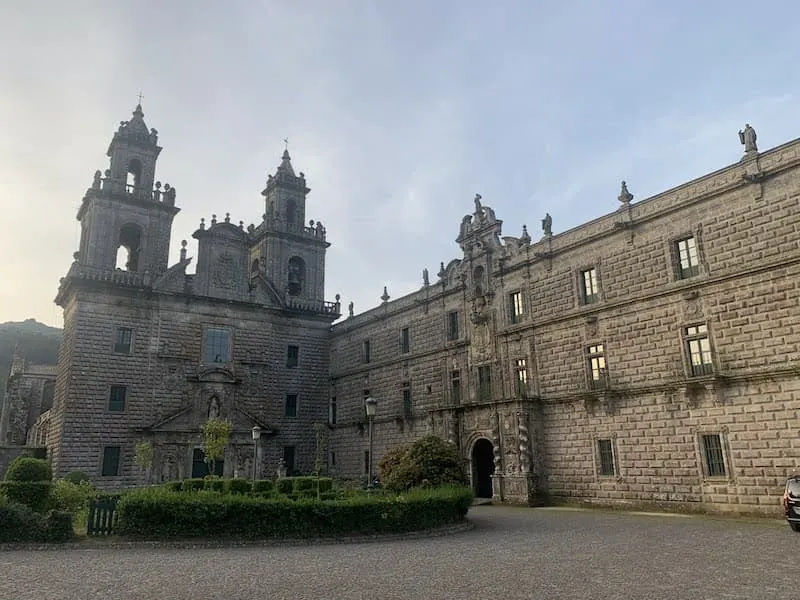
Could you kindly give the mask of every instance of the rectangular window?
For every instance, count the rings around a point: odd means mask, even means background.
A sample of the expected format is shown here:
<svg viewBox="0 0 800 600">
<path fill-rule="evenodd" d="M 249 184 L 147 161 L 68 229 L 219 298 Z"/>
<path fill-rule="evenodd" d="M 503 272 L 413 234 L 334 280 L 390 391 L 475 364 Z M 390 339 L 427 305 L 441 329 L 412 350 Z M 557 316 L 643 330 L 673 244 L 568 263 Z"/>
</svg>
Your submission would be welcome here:
<svg viewBox="0 0 800 600">
<path fill-rule="evenodd" d="M 675 246 L 677 262 L 676 268 L 678 279 L 686 279 L 695 276 L 699 274 L 699 262 L 696 241 L 692 235 L 675 242 Z"/>
<path fill-rule="evenodd" d="M 336 452 L 334 451 L 330 451 L 329 456 L 329 464 L 332 468 L 336 466 Z"/>
<path fill-rule="evenodd" d="M 230 330 L 221 328 L 207 328 L 205 332 L 203 359 L 205 364 L 216 363 L 225 363 L 230 362 Z"/>
<path fill-rule="evenodd" d="M 461 403 L 461 391 L 460 370 L 455 370 L 451 372 L 451 376 L 450 380 L 451 384 L 451 388 L 452 402 L 457 405 Z"/>
<path fill-rule="evenodd" d="M 410 352 L 410 334 L 409 329 L 410 328 L 406 327 L 401 330 L 401 353 L 406 354 Z"/>
<path fill-rule="evenodd" d="M 299 346 L 295 345 L 288 345 L 287 352 L 287 368 L 294 368 L 298 367 L 299 363 Z"/>
<path fill-rule="evenodd" d="M 477 371 L 478 377 L 478 397 L 480 401 L 491 401 L 491 367 L 487 365 L 478 367 Z"/>
<path fill-rule="evenodd" d="M 581 300 L 582 304 L 592 304 L 598 301 L 599 295 L 599 291 L 597 279 L 597 271 L 594 267 L 580 272 L 580 284 Z"/>
<path fill-rule="evenodd" d="M 126 390 L 126 386 L 111 386 L 110 391 L 108 407 L 108 411 L 121 412 L 125 410 Z"/>
<path fill-rule="evenodd" d="M 702 447 L 704 458 L 707 476 L 712 477 L 725 477 L 726 471 L 722 443 L 721 438 L 719 434 L 707 434 L 701 436 Z"/>
<path fill-rule="evenodd" d="M 295 446 L 283 446 L 283 459 L 286 466 L 287 471 L 287 475 L 292 475 L 296 470 L 296 451 Z"/>
<path fill-rule="evenodd" d="M 410 384 L 407 382 L 403 384 L 402 396 L 403 394 L 403 416 L 408 417 L 412 416 L 413 411 L 411 393 Z"/>
<path fill-rule="evenodd" d="M 612 440 L 608 439 L 597 440 L 597 444 L 599 459 L 599 475 L 604 476 L 612 476 L 616 474 L 615 464 L 613 452 Z"/>
<path fill-rule="evenodd" d="M 364 450 L 364 459 L 363 470 L 364 474 L 369 474 L 370 462 L 370 455 L 369 450 Z"/>
<path fill-rule="evenodd" d="M 691 376 L 700 376 L 712 374 L 714 372 L 710 341 L 706 324 L 699 324 L 684 328 L 684 335 Z"/>
<path fill-rule="evenodd" d="M 114 349 L 114 353 L 131 354 L 132 338 L 132 329 L 127 327 L 117 327 L 116 331 Z"/>
<path fill-rule="evenodd" d="M 518 291 L 509 294 L 509 301 L 510 319 L 511 323 L 518 323 L 522 321 L 523 311 L 522 293 Z"/>
<path fill-rule="evenodd" d="M 337 397 L 331 397 L 329 404 L 329 424 L 334 426 L 337 422 Z"/>
<path fill-rule="evenodd" d="M 602 344 L 598 344 L 587 347 L 587 351 L 590 380 L 591 385 L 593 389 L 602 389 L 606 388 L 607 376 L 606 362 L 604 355 L 604 348 Z"/>
<path fill-rule="evenodd" d="M 287 394 L 285 398 L 285 408 L 284 415 L 287 417 L 297 417 L 297 394 Z"/>
<path fill-rule="evenodd" d="M 104 447 L 103 454 L 103 458 L 101 470 L 101 476 L 115 476 L 119 475 L 120 457 L 121 448 L 118 446 L 110 446 Z"/>
<path fill-rule="evenodd" d="M 515 381 L 517 394 L 523 396 L 527 394 L 528 388 L 526 359 L 522 358 L 515 361 Z"/>
<path fill-rule="evenodd" d="M 458 340 L 460 335 L 459 328 L 459 311 L 452 311 L 447 314 L 447 341 L 454 341 Z"/>
<path fill-rule="evenodd" d="M 362 346 L 362 360 L 364 363 L 368 363 L 371 361 L 370 352 L 370 340 L 364 340 Z"/>
</svg>

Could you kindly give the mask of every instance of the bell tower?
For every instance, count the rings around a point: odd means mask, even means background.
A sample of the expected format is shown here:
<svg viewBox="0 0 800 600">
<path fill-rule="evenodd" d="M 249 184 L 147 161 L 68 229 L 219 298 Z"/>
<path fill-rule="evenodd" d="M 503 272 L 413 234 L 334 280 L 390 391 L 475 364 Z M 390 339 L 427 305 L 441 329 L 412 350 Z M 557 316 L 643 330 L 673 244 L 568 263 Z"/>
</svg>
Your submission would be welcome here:
<svg viewBox="0 0 800 600">
<path fill-rule="evenodd" d="M 325 240 L 326 232 L 322 223 L 311 220 L 305 225 L 306 209 L 306 197 L 309 192 L 304 173 L 295 174 L 288 149 L 283 152 L 281 162 L 274 175 L 269 175 L 262 195 L 265 199 L 264 221 L 255 231 L 255 236 L 251 248 L 251 272 L 263 271 L 281 295 L 286 306 L 321 312 L 333 310 L 332 306 L 327 308 L 324 299 L 324 274 L 326 249 L 330 244 Z"/>
<path fill-rule="evenodd" d="M 77 216 L 81 224 L 81 239 L 76 261 L 80 267 L 96 271 L 126 271 L 157 276 L 167 269 L 172 220 L 179 210 L 175 205 L 175 188 L 154 180 L 157 159 L 162 149 L 158 144 L 158 131 L 146 127 L 141 104 L 137 104 L 130 120 L 121 122 L 108 147 L 109 167 L 104 174 L 99 171 L 95 173 L 92 185 L 87 191 Z"/>
</svg>

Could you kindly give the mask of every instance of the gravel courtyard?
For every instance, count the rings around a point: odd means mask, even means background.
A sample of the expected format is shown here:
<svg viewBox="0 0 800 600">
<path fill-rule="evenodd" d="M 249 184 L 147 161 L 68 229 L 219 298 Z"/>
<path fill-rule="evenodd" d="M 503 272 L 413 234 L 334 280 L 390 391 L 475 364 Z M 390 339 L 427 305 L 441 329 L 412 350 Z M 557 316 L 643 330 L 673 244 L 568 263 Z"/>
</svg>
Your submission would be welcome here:
<svg viewBox="0 0 800 600">
<path fill-rule="evenodd" d="M 794 565 L 799 562 L 800 535 L 778 520 L 747 520 L 514 507 L 478 506 L 469 511 L 475 529 L 442 537 L 361 543 L 210 549 L 137 548 L 131 549 L 21 551 L 0 551 L 0 600 L 186 599 L 311 599 L 315 600 L 362 599 L 616 599 L 787 599 L 800 597 Z"/>
</svg>

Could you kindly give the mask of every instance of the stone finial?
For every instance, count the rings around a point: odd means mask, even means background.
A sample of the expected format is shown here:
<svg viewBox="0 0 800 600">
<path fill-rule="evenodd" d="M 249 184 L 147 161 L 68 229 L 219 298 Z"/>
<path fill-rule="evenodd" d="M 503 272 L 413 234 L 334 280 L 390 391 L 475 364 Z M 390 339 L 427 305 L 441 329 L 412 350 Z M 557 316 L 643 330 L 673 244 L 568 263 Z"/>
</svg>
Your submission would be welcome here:
<svg viewBox="0 0 800 600">
<path fill-rule="evenodd" d="M 81 252 L 77 251 L 73 253 L 73 258 L 75 262 L 78 262 L 80 259 L 80 253 Z"/>
<path fill-rule="evenodd" d="M 422 272 L 423 280 L 423 285 L 425 286 L 429 286 L 429 273 L 427 268 L 424 268 Z"/>
<path fill-rule="evenodd" d="M 310 221 L 309 219 L 309 226 L 312 228 L 314 228 L 315 224 L 315 222 L 312 218 Z"/>
<path fill-rule="evenodd" d="M 619 197 L 618 195 L 618 200 L 625 205 L 629 204 L 633 200 L 634 196 L 630 193 L 627 187 L 626 181 L 623 180 L 621 183 L 621 191 Z"/>
<path fill-rule="evenodd" d="M 225 223 L 230 223 L 230 213 L 226 212 L 225 217 Z"/>
<path fill-rule="evenodd" d="M 552 217 L 547 212 L 544 219 L 542 219 L 542 228 L 544 235 L 548 237 L 552 235 Z"/>
<path fill-rule="evenodd" d="M 387 290 L 387 286 L 384 286 L 383 291 L 383 293 L 381 297 L 382 302 L 385 303 L 390 299 L 390 297 Z"/>
<path fill-rule="evenodd" d="M 758 152 L 757 145 L 757 136 L 755 131 L 748 122 L 743 130 L 738 131 L 740 141 L 745 147 L 745 153 Z"/>
<path fill-rule="evenodd" d="M 204 217 L 201 217 L 200 225 L 200 229 L 203 230 L 204 230 L 206 225 L 205 226 L 205 221 Z"/>
<path fill-rule="evenodd" d="M 446 273 L 445 269 L 444 262 L 440 262 L 440 270 L 437 275 L 441 279 L 443 279 Z"/>
<path fill-rule="evenodd" d="M 252 223 L 248 225 L 247 229 L 248 233 L 252 234 L 254 232 L 255 228 L 254 224 Z"/>
<path fill-rule="evenodd" d="M 528 244 L 531 242 L 531 238 L 527 230 L 527 228 L 525 224 L 523 224 L 522 229 L 522 234 L 520 238 L 520 242 L 524 244 Z"/>
<path fill-rule="evenodd" d="M 93 182 L 92 187 L 95 189 L 100 189 L 101 185 L 101 182 L 102 174 L 100 170 L 96 170 L 93 177 Z"/>
<path fill-rule="evenodd" d="M 353 317 L 354 315 L 354 305 L 353 301 L 350 301 L 349 306 L 348 304 L 349 317 Z"/>
<path fill-rule="evenodd" d="M 244 223 L 241 219 L 239 222 L 239 228 L 242 230 L 244 230 Z"/>
<path fill-rule="evenodd" d="M 187 241 L 182 239 L 181 243 L 180 258 L 181 262 L 186 260 L 187 249 Z"/>
<path fill-rule="evenodd" d="M 212 214 L 212 218 L 211 222 L 212 226 L 217 224 L 217 218 L 216 214 Z"/>
</svg>

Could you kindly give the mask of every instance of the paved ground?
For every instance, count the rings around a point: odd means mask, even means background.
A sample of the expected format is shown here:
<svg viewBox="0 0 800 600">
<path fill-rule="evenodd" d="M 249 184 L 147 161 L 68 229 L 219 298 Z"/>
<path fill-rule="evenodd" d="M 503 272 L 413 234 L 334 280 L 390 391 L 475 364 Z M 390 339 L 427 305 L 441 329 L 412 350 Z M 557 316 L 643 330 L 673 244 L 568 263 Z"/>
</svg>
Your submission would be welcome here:
<svg viewBox="0 0 800 600">
<path fill-rule="evenodd" d="M 469 511 L 475 529 L 444 537 L 384 542 L 222 549 L 129 549 L 26 551 L 0 552 L 0 600 L 190 599 L 311 599 L 315 600 L 430 599 L 568 599 L 596 600 L 787 599 L 800 597 L 797 572 L 800 567 L 800 537 L 781 522 L 549 509 L 479 506 Z"/>
</svg>

